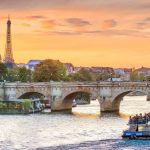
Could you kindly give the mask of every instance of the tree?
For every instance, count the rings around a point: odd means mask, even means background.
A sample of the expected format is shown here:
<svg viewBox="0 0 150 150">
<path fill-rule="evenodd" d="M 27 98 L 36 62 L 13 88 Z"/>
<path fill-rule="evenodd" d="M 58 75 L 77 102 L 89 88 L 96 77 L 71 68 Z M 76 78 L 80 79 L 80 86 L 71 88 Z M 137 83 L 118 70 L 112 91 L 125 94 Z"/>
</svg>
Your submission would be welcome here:
<svg viewBox="0 0 150 150">
<path fill-rule="evenodd" d="M 66 80 L 67 78 L 66 73 L 66 69 L 63 63 L 58 60 L 54 60 L 49 59 L 45 60 L 39 64 L 37 65 L 36 65 L 33 75 L 33 80 L 37 82 L 47 82 L 51 80 L 56 81 Z"/>
<path fill-rule="evenodd" d="M 139 76 L 139 81 L 144 81 L 145 79 L 145 77 L 143 73 L 140 73 Z"/>
<path fill-rule="evenodd" d="M 22 103 L 23 107 L 23 111 L 26 113 L 29 113 L 30 111 L 31 108 L 32 110 L 32 103 L 30 99 L 24 99 Z"/>
<path fill-rule="evenodd" d="M 139 73 L 138 71 L 134 71 L 132 72 L 131 72 L 130 76 L 130 80 L 133 81 L 144 81 L 145 79 L 145 77 L 143 73 Z"/>
<path fill-rule="evenodd" d="M 19 81 L 24 82 L 31 81 L 32 75 L 32 74 L 31 70 L 27 69 L 24 67 L 19 67 L 18 69 L 17 67 L 18 73 L 18 77 Z"/>
<path fill-rule="evenodd" d="M 94 73 L 92 74 L 93 76 L 93 81 L 104 81 L 109 79 L 110 78 L 110 74 L 105 74 L 107 73 L 103 74 L 100 74 Z"/>
<path fill-rule="evenodd" d="M 7 73 L 7 69 L 5 65 L 2 63 L 0 63 L 0 80 L 6 79 L 5 78 Z"/>
<path fill-rule="evenodd" d="M 27 69 L 24 67 L 17 67 L 13 68 L 9 68 L 7 74 L 6 80 L 13 82 L 15 81 L 19 81 L 24 82 L 31 81 L 31 78 L 32 74 L 31 70 Z"/>
<path fill-rule="evenodd" d="M 92 74 L 87 70 L 83 68 L 81 69 L 77 72 L 73 74 L 72 75 L 72 80 L 77 81 L 92 81 Z"/>
<path fill-rule="evenodd" d="M 17 76 L 18 73 L 17 73 L 16 69 L 12 68 L 8 68 L 7 71 L 6 80 L 11 82 L 18 81 Z"/>
<path fill-rule="evenodd" d="M 130 76 L 130 80 L 133 81 L 138 81 L 139 80 L 139 76 L 137 71 L 132 71 L 134 72 L 131 72 Z"/>
</svg>

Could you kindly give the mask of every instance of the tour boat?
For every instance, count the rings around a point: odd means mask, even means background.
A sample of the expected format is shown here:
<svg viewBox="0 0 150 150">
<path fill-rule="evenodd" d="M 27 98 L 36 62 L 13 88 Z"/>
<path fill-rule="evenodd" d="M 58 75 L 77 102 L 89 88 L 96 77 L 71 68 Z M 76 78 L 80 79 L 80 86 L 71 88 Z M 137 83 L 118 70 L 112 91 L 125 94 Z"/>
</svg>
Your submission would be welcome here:
<svg viewBox="0 0 150 150">
<path fill-rule="evenodd" d="M 134 140 L 139 139 L 150 139 L 150 117 L 146 123 L 145 122 L 143 123 L 131 123 L 133 124 L 129 123 L 129 125 L 128 123 L 129 129 L 123 131 L 123 133 L 122 138 L 129 139 L 136 139 Z"/>
</svg>

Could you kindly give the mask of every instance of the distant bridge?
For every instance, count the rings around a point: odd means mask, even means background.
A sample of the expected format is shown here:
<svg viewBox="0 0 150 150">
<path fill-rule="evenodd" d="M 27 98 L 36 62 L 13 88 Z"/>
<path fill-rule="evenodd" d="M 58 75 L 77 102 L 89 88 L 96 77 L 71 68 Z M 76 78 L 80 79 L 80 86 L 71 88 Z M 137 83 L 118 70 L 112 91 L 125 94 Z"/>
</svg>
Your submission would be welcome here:
<svg viewBox="0 0 150 150">
<path fill-rule="evenodd" d="M 12 100 L 31 97 L 31 95 L 39 96 L 43 96 L 45 100 L 48 100 L 51 105 L 51 110 L 54 111 L 71 111 L 72 109 L 72 102 L 75 97 L 76 97 L 77 93 L 82 92 L 90 93 L 91 97 L 91 99 L 98 99 L 98 100 L 100 104 L 100 111 L 105 112 L 115 112 L 119 111 L 120 103 L 123 97 L 128 94 L 132 92 L 140 92 L 147 96 L 148 101 L 150 98 L 150 83 L 148 82 L 54 82 L 50 82 L 28 83 L 5 83 L 1 85 L 0 86 L 0 99 Z"/>
</svg>

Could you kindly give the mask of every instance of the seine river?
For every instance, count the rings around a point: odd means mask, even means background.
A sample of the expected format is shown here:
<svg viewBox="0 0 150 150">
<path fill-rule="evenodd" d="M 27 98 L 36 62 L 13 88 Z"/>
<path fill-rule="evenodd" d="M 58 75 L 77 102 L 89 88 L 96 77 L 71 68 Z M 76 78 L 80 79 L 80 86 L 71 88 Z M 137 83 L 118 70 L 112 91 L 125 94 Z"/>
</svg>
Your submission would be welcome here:
<svg viewBox="0 0 150 150">
<path fill-rule="evenodd" d="M 73 114 L 42 114 L 20 115 L 0 115 L 0 150 L 63 150 L 150 150 L 150 140 L 138 140 L 140 141 L 132 140 L 122 140 L 121 135 L 123 130 L 127 128 L 127 124 L 129 115 L 132 114 L 148 112 L 150 111 L 150 100 L 149 102 L 145 100 L 145 97 L 126 97 L 121 103 L 120 111 L 120 115 L 110 114 L 106 114 L 100 115 L 99 111 L 99 105 L 98 101 L 92 101 L 91 105 L 87 105 L 79 106 L 73 109 Z"/>
</svg>

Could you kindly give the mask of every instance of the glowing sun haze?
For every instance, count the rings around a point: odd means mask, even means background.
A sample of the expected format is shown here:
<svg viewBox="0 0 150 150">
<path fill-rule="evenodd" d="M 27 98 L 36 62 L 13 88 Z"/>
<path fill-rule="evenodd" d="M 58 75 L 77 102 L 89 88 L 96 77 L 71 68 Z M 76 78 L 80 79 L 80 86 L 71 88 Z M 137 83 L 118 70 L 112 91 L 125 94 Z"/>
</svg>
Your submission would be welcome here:
<svg viewBox="0 0 150 150">
<path fill-rule="evenodd" d="M 149 12 L 150 8 L 150 0 L 71 0 L 0 0 L 0 52 L 3 58 L 5 48 L 6 36 L 6 23 L 8 14 L 10 14 L 12 25 L 12 43 L 15 62 L 22 62 L 26 63 L 29 59 L 45 59 L 49 58 L 54 59 L 58 59 L 63 62 L 70 62 L 77 66 L 101 66 L 124 67 L 136 67 L 145 66 L 150 67 L 149 58 L 150 60 L 150 16 Z"/>
</svg>

